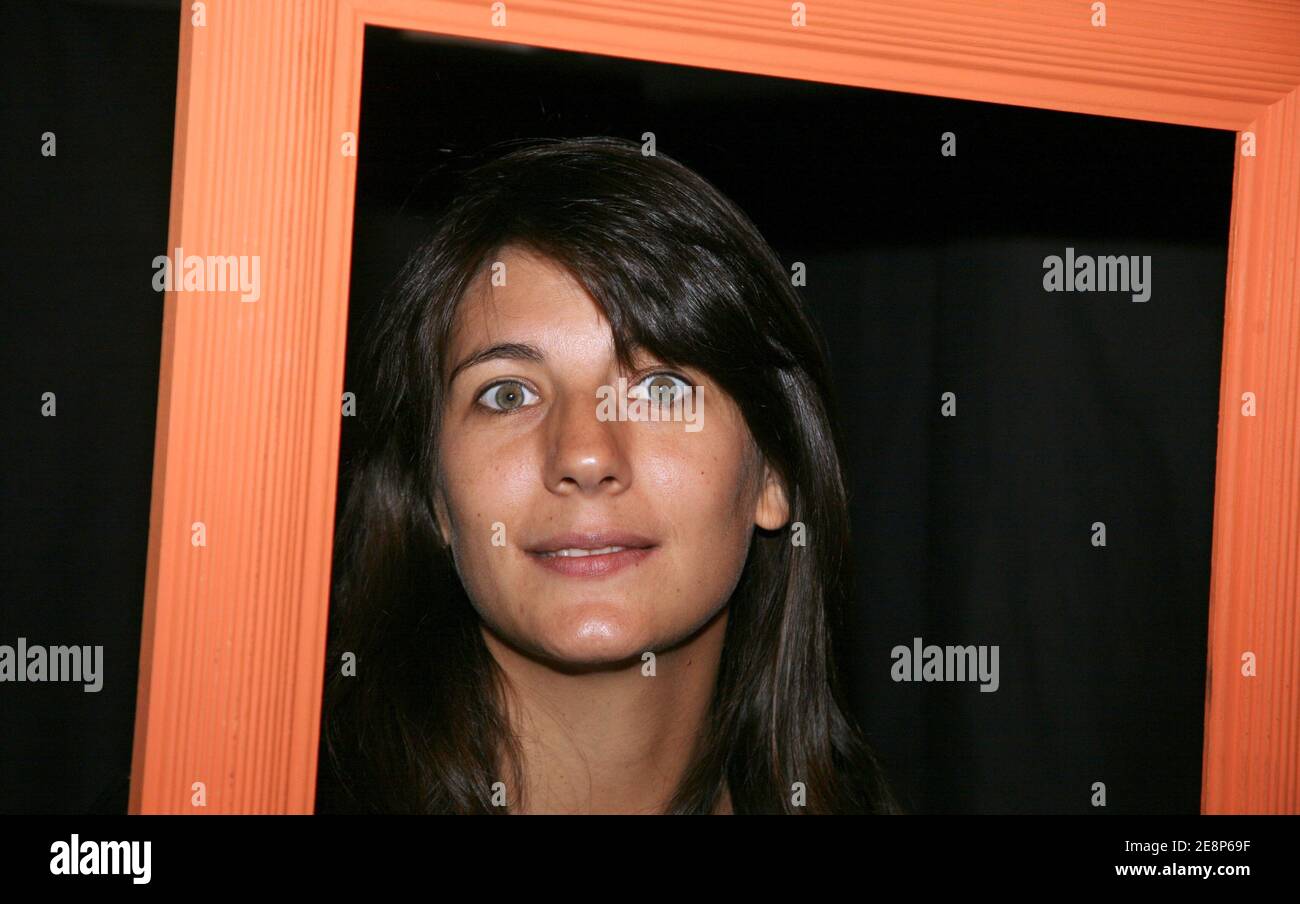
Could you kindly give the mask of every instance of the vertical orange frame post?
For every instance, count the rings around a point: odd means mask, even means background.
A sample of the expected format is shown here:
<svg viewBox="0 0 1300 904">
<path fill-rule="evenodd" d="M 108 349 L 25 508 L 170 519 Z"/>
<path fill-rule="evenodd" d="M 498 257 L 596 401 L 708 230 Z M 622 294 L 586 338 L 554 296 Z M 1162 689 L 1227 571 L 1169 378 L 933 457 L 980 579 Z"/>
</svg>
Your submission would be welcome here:
<svg viewBox="0 0 1300 904">
<path fill-rule="evenodd" d="M 310 813 L 313 806 L 330 570 L 356 162 L 344 149 L 358 131 L 363 34 L 366 24 L 867 87 L 1237 131 L 1215 494 L 1202 804 L 1204 813 L 1300 812 L 1300 644 L 1300 305 L 1296 277 L 1300 223 L 1300 4 L 1230 0 L 1202 7 L 1173 0 L 1116 0 L 1105 4 L 1106 25 L 1094 24 L 1098 5 L 1072 0 L 855 0 L 732 0 L 725 4 L 664 4 L 655 0 L 517 0 L 496 4 L 480 0 L 185 0 L 182 12 L 169 254 L 260 256 L 262 297 L 251 303 L 224 292 L 167 292 L 130 811 L 134 813 Z M 1242 675 L 1245 653 L 1255 655 L 1257 675 Z M 1245 393 L 1253 395 L 1255 415 L 1243 413 Z"/>
</svg>

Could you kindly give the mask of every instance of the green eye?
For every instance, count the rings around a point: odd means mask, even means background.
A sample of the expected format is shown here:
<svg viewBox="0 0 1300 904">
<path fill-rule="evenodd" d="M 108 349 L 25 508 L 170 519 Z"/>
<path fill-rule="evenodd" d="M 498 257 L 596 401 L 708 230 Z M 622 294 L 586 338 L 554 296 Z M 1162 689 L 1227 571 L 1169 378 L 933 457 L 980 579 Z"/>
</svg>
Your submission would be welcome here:
<svg viewBox="0 0 1300 904">
<path fill-rule="evenodd" d="M 678 375 L 666 372 L 660 372 L 649 375 L 629 391 L 629 395 L 634 398 L 644 398 L 653 403 L 669 404 L 681 397 L 687 391 L 691 388 L 690 383 Z"/>
<path fill-rule="evenodd" d="M 490 410 L 499 413 L 507 413 L 523 407 L 536 401 L 536 397 L 521 381 L 511 380 L 496 383 L 488 387 L 478 399 L 479 403 Z"/>
</svg>

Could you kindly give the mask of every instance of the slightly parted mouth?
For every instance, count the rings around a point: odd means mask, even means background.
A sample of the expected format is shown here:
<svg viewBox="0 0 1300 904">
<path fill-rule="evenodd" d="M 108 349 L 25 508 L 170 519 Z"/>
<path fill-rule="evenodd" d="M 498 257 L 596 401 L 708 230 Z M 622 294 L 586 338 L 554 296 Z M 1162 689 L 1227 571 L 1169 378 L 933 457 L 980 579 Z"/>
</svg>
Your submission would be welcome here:
<svg viewBox="0 0 1300 904">
<path fill-rule="evenodd" d="M 527 547 L 526 551 L 531 555 L 576 557 L 608 554 L 628 549 L 644 549 L 656 546 L 655 541 L 640 534 L 616 529 L 595 529 L 554 535 Z"/>
</svg>

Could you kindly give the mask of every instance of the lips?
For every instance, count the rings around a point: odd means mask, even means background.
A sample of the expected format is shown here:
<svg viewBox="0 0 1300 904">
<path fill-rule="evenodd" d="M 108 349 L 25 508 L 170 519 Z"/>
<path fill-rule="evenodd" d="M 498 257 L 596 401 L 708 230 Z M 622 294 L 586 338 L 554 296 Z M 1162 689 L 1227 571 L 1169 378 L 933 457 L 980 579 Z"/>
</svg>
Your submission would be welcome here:
<svg viewBox="0 0 1300 904">
<path fill-rule="evenodd" d="M 630 547 L 620 546 L 609 546 L 601 549 L 591 550 L 579 548 L 566 548 L 553 551 L 536 553 L 545 557 L 580 557 L 604 555 L 622 551 Z"/>
<path fill-rule="evenodd" d="M 625 530 L 602 530 L 578 531 L 555 535 L 528 547 L 526 551 L 534 555 L 550 557 L 555 556 L 578 557 L 616 553 L 625 550 L 647 549 L 656 545 L 652 539 Z"/>
<path fill-rule="evenodd" d="M 654 552 L 658 544 L 645 536 L 621 530 L 590 530 L 556 535 L 539 542 L 526 550 L 532 560 L 553 573 L 574 578 L 594 578 L 603 577 L 640 563 Z"/>
</svg>

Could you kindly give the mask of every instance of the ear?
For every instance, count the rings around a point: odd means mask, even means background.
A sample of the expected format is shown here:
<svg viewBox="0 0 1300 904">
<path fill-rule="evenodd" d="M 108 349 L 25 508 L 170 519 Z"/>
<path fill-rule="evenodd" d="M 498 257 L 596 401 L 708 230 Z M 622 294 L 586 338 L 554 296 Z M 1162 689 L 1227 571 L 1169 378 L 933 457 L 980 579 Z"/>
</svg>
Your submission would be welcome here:
<svg viewBox="0 0 1300 904">
<path fill-rule="evenodd" d="M 785 526 L 790 516 L 790 507 L 785 489 L 778 475 L 765 461 L 763 467 L 763 483 L 755 513 L 755 523 L 761 528 L 768 530 L 776 530 Z"/>
</svg>

